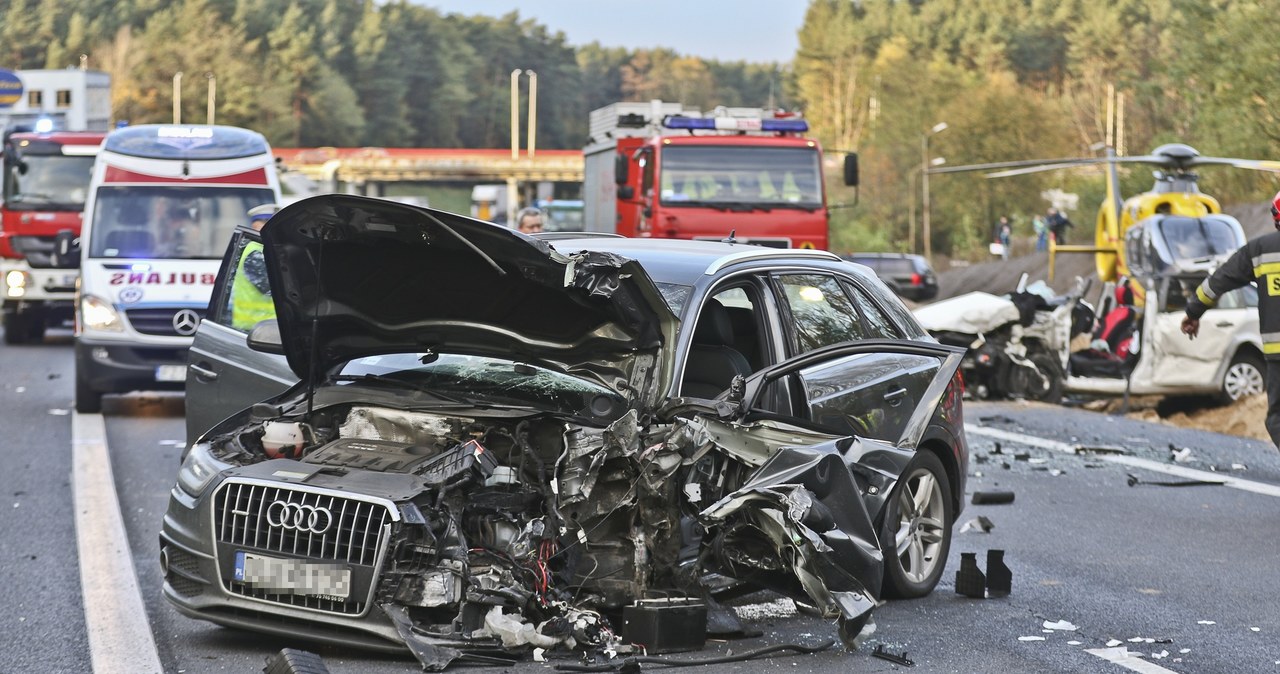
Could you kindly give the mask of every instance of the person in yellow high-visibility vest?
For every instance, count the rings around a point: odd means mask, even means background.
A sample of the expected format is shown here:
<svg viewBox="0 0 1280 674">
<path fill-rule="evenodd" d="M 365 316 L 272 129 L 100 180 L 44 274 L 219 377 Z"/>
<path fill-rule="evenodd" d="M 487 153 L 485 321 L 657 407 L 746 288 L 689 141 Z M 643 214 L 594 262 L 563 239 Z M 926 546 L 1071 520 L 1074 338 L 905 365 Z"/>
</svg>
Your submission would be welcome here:
<svg viewBox="0 0 1280 674">
<path fill-rule="evenodd" d="M 233 327 L 247 332 L 261 321 L 275 318 L 275 309 L 268 281 L 261 242 L 250 242 L 242 249 L 232 285 L 231 310 Z M 251 226 L 256 230 L 260 230 L 279 208 L 276 204 L 263 204 L 248 211 Z"/>
</svg>

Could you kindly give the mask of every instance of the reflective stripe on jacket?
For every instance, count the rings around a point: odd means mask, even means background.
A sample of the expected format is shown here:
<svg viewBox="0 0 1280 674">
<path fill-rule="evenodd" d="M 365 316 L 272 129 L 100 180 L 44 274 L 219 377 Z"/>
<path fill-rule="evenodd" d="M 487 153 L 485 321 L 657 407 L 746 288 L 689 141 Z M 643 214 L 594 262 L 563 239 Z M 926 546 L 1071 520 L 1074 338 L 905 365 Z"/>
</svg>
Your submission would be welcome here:
<svg viewBox="0 0 1280 674">
<path fill-rule="evenodd" d="M 1264 354 L 1270 359 L 1280 359 L 1280 232 L 1273 232 L 1252 240 L 1236 252 L 1217 270 L 1200 284 L 1194 296 L 1187 301 L 1186 314 L 1193 319 L 1199 319 L 1207 309 L 1212 308 L 1223 294 L 1252 282 L 1257 281 L 1260 330 Z"/>
</svg>

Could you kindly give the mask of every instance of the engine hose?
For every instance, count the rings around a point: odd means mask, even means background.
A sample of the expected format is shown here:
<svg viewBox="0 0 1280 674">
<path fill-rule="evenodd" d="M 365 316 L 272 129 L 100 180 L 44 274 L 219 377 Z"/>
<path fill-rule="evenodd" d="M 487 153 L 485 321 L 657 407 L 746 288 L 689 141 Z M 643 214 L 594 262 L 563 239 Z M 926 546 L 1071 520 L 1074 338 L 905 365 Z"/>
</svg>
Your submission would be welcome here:
<svg viewBox="0 0 1280 674">
<path fill-rule="evenodd" d="M 582 672 L 606 672 L 621 671 L 624 667 L 631 671 L 638 669 L 640 664 L 650 664 L 673 668 L 679 667 L 708 665 L 740 662 L 784 651 L 792 651 L 802 654 L 812 654 L 827 650 L 836 644 L 834 640 L 829 640 L 817 646 L 808 647 L 796 644 L 784 644 L 767 647 L 735 655 L 696 660 L 673 660 L 665 657 L 649 656 L 638 656 L 625 658 L 617 662 L 595 665 L 559 664 L 554 667 L 559 671 Z"/>
</svg>

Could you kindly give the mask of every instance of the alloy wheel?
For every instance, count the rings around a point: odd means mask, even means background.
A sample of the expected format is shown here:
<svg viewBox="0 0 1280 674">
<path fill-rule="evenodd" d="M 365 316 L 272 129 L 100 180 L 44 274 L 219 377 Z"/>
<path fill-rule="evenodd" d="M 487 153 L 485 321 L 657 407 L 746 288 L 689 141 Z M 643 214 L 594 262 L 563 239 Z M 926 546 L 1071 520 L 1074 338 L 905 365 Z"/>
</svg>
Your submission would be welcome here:
<svg viewBox="0 0 1280 674">
<path fill-rule="evenodd" d="M 944 530 L 946 514 L 942 490 L 934 473 L 920 467 L 908 476 L 898 497 L 898 510 L 899 520 L 895 535 L 895 549 L 906 578 L 914 583 L 922 582 L 932 574 L 938 565 L 945 562 L 940 556 L 945 536 Z"/>
</svg>

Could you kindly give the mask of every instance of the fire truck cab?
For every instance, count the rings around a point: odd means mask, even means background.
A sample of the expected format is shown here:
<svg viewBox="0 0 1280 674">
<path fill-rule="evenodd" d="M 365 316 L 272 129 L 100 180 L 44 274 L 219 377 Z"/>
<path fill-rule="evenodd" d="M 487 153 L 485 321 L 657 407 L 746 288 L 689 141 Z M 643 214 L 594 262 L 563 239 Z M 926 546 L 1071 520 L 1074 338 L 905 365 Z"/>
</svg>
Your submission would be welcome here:
<svg viewBox="0 0 1280 674">
<path fill-rule="evenodd" d="M 2 162 L 3 184 L 0 205 L 0 289 L 3 300 L 4 341 L 9 344 L 40 342 L 47 327 L 69 321 L 73 315 L 78 259 L 69 260 L 67 265 L 61 267 L 53 255 L 58 231 L 68 230 L 78 235 L 94 162 L 105 134 L 100 132 L 21 132 L 6 134 Z"/>
<path fill-rule="evenodd" d="M 828 245 L 828 212 L 823 177 L 822 151 L 816 140 L 804 136 L 809 124 L 797 114 L 750 108 L 717 108 L 709 114 L 656 100 L 645 103 L 615 103 L 590 113 L 590 144 L 585 148 L 584 209 L 587 229 L 637 237 L 723 240 L 732 237 L 735 241 L 770 246 L 826 249 Z M 856 154 L 846 158 L 846 184 L 856 184 Z"/>
</svg>

